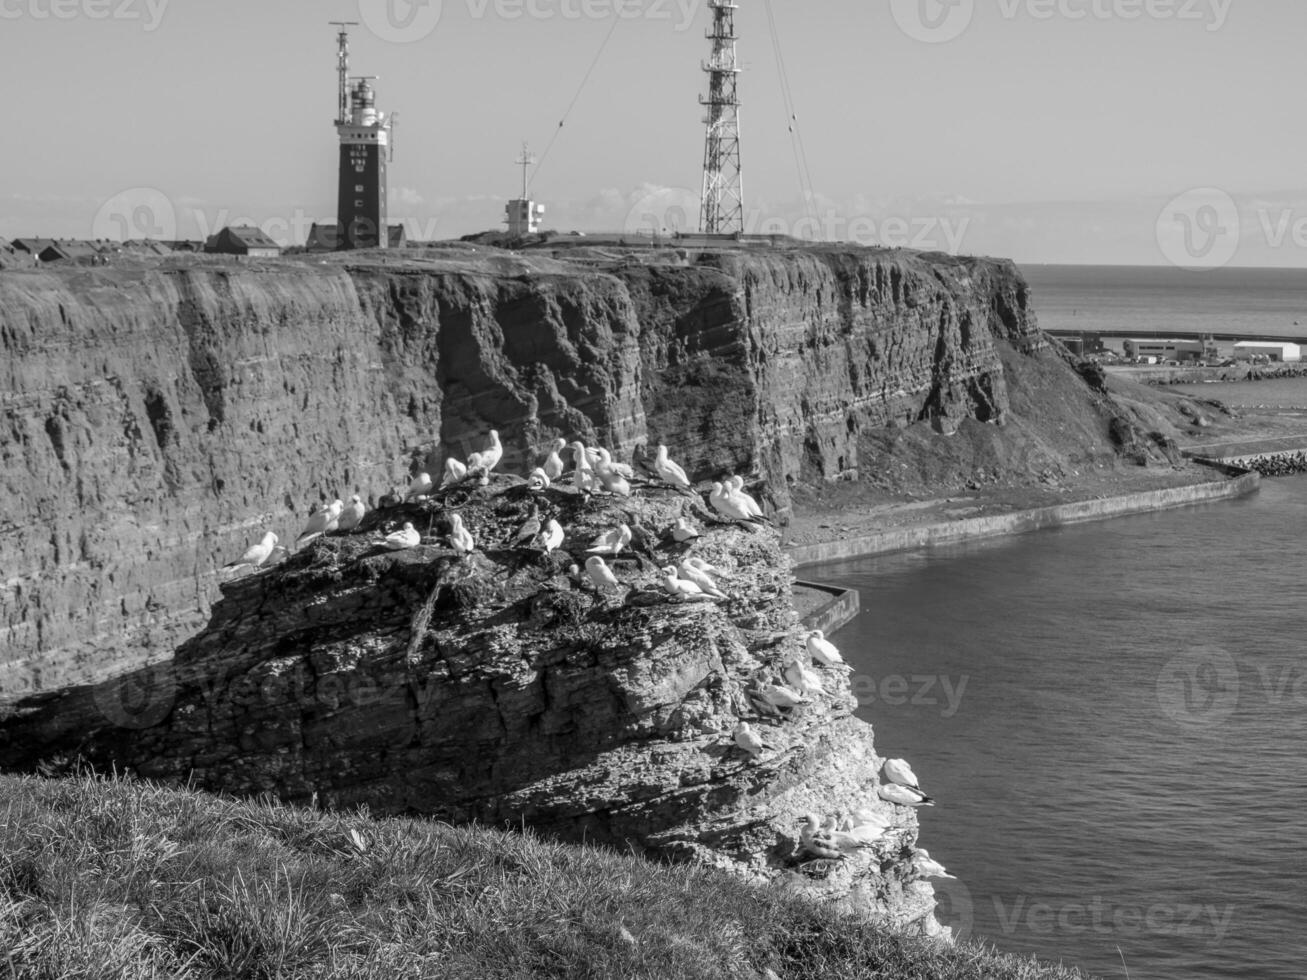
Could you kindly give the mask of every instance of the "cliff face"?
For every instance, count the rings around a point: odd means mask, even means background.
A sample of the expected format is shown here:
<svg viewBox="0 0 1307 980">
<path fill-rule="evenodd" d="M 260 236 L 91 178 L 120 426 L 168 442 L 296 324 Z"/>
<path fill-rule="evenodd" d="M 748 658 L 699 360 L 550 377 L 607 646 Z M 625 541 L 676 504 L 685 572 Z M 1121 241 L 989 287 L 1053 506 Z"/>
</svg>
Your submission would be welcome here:
<svg viewBox="0 0 1307 980">
<path fill-rule="evenodd" d="M 57 272 L 6 271 L 0 280 L 0 485 L 9 504 L 0 519 L 0 697 L 103 676 L 167 654 L 206 620 L 221 566 L 267 527 L 293 538 L 311 503 L 357 492 L 373 500 L 421 466 L 437 473 L 444 454 L 464 456 L 495 426 L 506 440 L 505 469 L 521 472 L 557 434 L 607 445 L 621 456 L 661 441 L 700 479 L 733 469 L 763 477 L 783 513 L 793 486 L 855 474 L 874 479 L 886 453 L 881 434 L 905 426 L 1002 434 L 1014 417 L 1008 393 L 1013 373 L 1034 368 L 1088 390 L 1040 340 L 1020 274 L 1008 263 L 866 250 L 830 249 L 602 258 L 587 254 L 431 253 L 401 260 L 365 256 L 255 264 L 190 258 L 132 267 Z M 1111 456 L 1105 420 L 1084 425 L 1082 452 Z M 1053 424 L 1036 416 L 1026 429 Z"/>
<path fill-rule="evenodd" d="M 760 685 L 777 682 L 788 659 L 807 659 L 790 598 L 791 569 L 771 529 L 716 524 L 702 512 L 701 502 L 666 489 L 642 490 L 630 501 L 595 502 L 560 488 L 534 495 L 515 477 L 497 477 L 489 489 L 456 488 L 429 501 L 386 507 L 369 515 L 360 530 L 315 541 L 287 562 L 226 584 L 207 629 L 178 649 L 175 659 L 103 684 L 30 700 L 0 731 L 0 767 L 28 769 L 78 758 L 159 779 L 240 794 L 275 793 L 280 799 L 343 807 L 365 804 L 377 814 L 423 814 L 451 821 L 530 826 L 561 839 L 606 844 L 666 859 L 703 861 L 816 894 L 844 899 L 876 915 L 933 929 L 933 891 L 912 867 L 917 825 L 912 810 L 880 801 L 871 727 L 851 716 L 856 706 L 845 670 L 819 669 L 822 690 L 785 711 L 756 704 Z M 615 596 L 597 596 L 574 573 L 593 537 L 621 522 L 660 530 L 688 515 L 704 525 L 704 537 L 689 545 L 647 542 L 611 564 L 622 585 Z M 799 853 L 798 822 L 805 813 L 845 815 L 865 808 L 882 814 L 894 827 L 882 842 L 831 863 Z M 694 553 L 719 568 L 726 601 L 674 602 L 661 587 L 658 567 Z M 548 555 L 511 546 L 523 521 L 536 512 L 569 531 L 560 552 Z M 378 535 L 406 522 L 434 532 L 412 551 L 387 552 Z M 455 511 L 480 543 L 478 552 L 461 558 L 443 544 Z M 733 743 L 738 720 L 748 719 L 770 747 L 756 761 Z"/>
</svg>

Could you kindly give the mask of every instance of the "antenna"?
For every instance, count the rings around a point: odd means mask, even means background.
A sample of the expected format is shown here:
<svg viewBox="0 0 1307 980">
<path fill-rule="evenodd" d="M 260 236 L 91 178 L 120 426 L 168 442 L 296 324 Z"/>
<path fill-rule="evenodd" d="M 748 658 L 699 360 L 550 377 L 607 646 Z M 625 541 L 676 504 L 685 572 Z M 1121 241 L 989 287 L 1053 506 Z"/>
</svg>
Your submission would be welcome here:
<svg viewBox="0 0 1307 980">
<path fill-rule="evenodd" d="M 701 231 L 706 234 L 739 234 L 743 232 L 744 220 L 737 79 L 740 70 L 735 45 L 734 13 L 738 6 L 733 0 L 708 0 L 709 9 L 713 11 L 713 25 L 705 36 L 713 42 L 711 58 L 701 66 L 709 76 L 709 95 L 699 100 L 707 108 L 703 187 L 701 209 Z"/>
<path fill-rule="evenodd" d="M 529 147 L 527 142 L 523 140 L 522 147 L 522 152 L 518 159 L 515 161 L 517 165 L 521 166 L 523 171 L 522 178 L 522 195 L 521 200 L 525 201 L 529 200 L 528 185 L 528 168 L 536 163 L 536 157 L 529 152 Z"/>
<path fill-rule="evenodd" d="M 395 126 L 398 116 L 398 112 L 392 112 L 384 118 L 386 118 L 385 128 L 390 135 L 388 153 L 388 161 L 393 163 L 395 146 L 394 141 Z"/>
<path fill-rule="evenodd" d="M 334 21 L 329 23 L 340 28 L 338 35 L 338 66 L 339 80 L 337 125 L 343 125 L 347 122 L 348 104 L 349 40 L 347 27 L 358 26 L 358 22 L 338 22 Z"/>
</svg>

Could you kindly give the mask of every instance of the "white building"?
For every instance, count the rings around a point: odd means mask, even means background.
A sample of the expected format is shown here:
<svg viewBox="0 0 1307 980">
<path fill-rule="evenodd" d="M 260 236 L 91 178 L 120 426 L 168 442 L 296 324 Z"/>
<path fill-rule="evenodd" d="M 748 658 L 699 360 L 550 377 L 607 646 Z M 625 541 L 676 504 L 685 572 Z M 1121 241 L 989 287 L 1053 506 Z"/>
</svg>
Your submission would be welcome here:
<svg viewBox="0 0 1307 980">
<path fill-rule="evenodd" d="M 1205 345 L 1199 340 L 1162 340 L 1133 338 L 1123 341 L 1123 347 L 1127 357 L 1148 363 L 1147 358 L 1156 358 L 1158 362 L 1169 360 L 1198 360 L 1204 356 Z"/>
<path fill-rule="evenodd" d="M 1272 362 L 1298 362 L 1302 360 L 1301 348 L 1299 344 L 1275 342 L 1247 341 L 1235 343 L 1234 348 L 1234 356 L 1236 360 L 1251 360 L 1259 358 L 1265 358 Z"/>
</svg>

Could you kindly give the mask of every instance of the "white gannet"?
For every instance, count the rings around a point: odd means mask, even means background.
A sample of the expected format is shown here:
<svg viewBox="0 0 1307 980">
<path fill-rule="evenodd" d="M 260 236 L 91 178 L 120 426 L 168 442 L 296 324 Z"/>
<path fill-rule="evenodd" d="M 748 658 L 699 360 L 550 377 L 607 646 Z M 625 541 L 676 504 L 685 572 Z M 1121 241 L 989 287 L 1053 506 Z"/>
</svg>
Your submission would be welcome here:
<svg viewBox="0 0 1307 980">
<path fill-rule="evenodd" d="M 902 759 L 887 759 L 883 765 L 883 773 L 890 782 L 904 786 L 920 791 L 919 781 L 908 763 Z"/>
<path fill-rule="evenodd" d="M 601 447 L 597 451 L 599 462 L 593 467 L 597 470 L 602 466 L 612 471 L 625 479 L 629 480 L 634 478 L 634 471 L 630 465 L 614 461 L 609 450 Z"/>
<path fill-rule="evenodd" d="M 542 491 L 547 489 L 551 486 L 552 480 L 544 469 L 538 467 L 531 472 L 528 481 L 528 487 L 533 491 Z"/>
<path fill-rule="evenodd" d="M 918 848 L 913 859 L 914 866 L 923 877 L 930 878 L 955 878 L 957 877 L 948 873 L 943 865 L 931 857 L 925 848 Z"/>
<path fill-rule="evenodd" d="M 480 461 L 486 472 L 493 471 L 500 462 L 503 456 L 503 447 L 497 430 L 491 429 L 488 434 L 490 445 L 480 453 Z"/>
<path fill-rule="evenodd" d="M 757 691 L 760 697 L 768 703 L 779 708 L 793 708 L 802 704 L 810 703 L 810 699 L 782 685 L 769 683 L 757 685 Z"/>
<path fill-rule="evenodd" d="M 461 555 L 465 555 L 473 551 L 476 547 L 473 535 L 464 525 L 461 515 L 453 512 L 450 516 L 451 529 L 449 536 L 451 547 Z"/>
<path fill-rule="evenodd" d="M 749 517 L 766 520 L 764 512 L 756 500 L 743 489 L 744 483 L 743 477 L 732 475 L 726 482 L 723 489 L 725 493 L 735 500 L 740 503 Z"/>
<path fill-rule="evenodd" d="M 598 464 L 594 468 L 594 473 L 606 491 L 615 495 L 623 497 L 631 497 L 631 488 L 627 479 L 614 468 L 606 450 L 600 450 L 601 458 Z"/>
<path fill-rule="evenodd" d="M 730 521 L 739 521 L 750 520 L 752 516 L 748 512 L 744 504 L 727 494 L 720 482 L 713 482 L 709 497 L 709 503 L 718 514 Z"/>
<path fill-rule="evenodd" d="M 583 443 L 576 441 L 569 445 L 574 454 L 575 468 L 573 474 L 573 484 L 578 493 L 588 494 L 594 490 L 594 473 Z"/>
<path fill-rule="evenodd" d="M 541 467 L 551 482 L 559 480 L 563 474 L 565 466 L 559 452 L 567 448 L 567 441 L 559 437 L 555 442 L 545 461 Z"/>
<path fill-rule="evenodd" d="M 724 570 L 709 563 L 702 558 L 697 556 L 692 556 L 684 560 L 705 574 L 730 577 Z"/>
<path fill-rule="evenodd" d="M 795 659 L 789 662 L 784 669 L 784 676 L 789 685 L 795 690 L 805 695 L 826 694 L 825 690 L 821 682 L 820 676 L 799 660 Z"/>
<path fill-rule="evenodd" d="M 814 663 L 829 667 L 841 667 L 847 669 L 852 669 L 844 660 L 837 647 L 826 639 L 823 631 L 819 629 L 810 631 L 805 640 L 805 646 Z"/>
<path fill-rule="evenodd" d="M 339 512 L 335 511 L 333 505 L 321 505 L 311 516 L 308 522 L 297 538 L 297 544 L 325 533 L 328 525 L 337 519 Z"/>
<path fill-rule="evenodd" d="M 686 517 L 679 517 L 671 530 L 671 534 L 674 540 L 679 543 L 683 543 L 701 537 L 700 533 Z"/>
<path fill-rule="evenodd" d="M 601 594 L 607 591 L 614 591 L 619 590 L 621 586 L 615 575 L 600 556 L 591 556 L 585 563 L 586 572 L 595 588 Z"/>
<path fill-rule="evenodd" d="M 843 855 L 828 836 L 823 832 L 819 818 L 814 814 L 810 813 L 801 821 L 800 838 L 800 852 L 815 857 L 828 860 L 835 860 L 842 859 Z"/>
<path fill-rule="evenodd" d="M 546 555 L 551 553 L 561 545 L 564 539 L 564 532 L 560 524 L 554 519 L 550 519 L 545 526 L 543 541 Z"/>
<path fill-rule="evenodd" d="M 342 500 L 336 499 L 328 506 L 329 516 L 323 533 L 329 533 L 338 530 L 338 522 L 345 509 L 345 505 Z"/>
<path fill-rule="evenodd" d="M 402 529 L 387 535 L 384 539 L 384 546 L 391 550 L 404 550 L 416 547 L 420 544 L 420 535 L 411 523 L 405 523 Z"/>
<path fill-rule="evenodd" d="M 623 523 L 616 528 L 596 537 L 587 550 L 587 553 L 604 555 L 617 556 L 631 543 L 632 533 L 630 527 Z"/>
<path fill-rule="evenodd" d="M 679 567 L 680 577 L 693 583 L 699 587 L 701 591 L 711 597 L 724 599 L 728 597 L 717 588 L 714 581 L 705 573 L 688 561 L 683 561 Z"/>
<path fill-rule="evenodd" d="M 891 783 L 878 785 L 877 791 L 880 798 L 897 805 L 916 807 L 921 806 L 934 806 L 934 801 L 919 790 Z"/>
<path fill-rule="evenodd" d="M 445 460 L 441 488 L 445 488 L 466 478 L 468 473 L 468 466 L 454 457 L 450 457 Z"/>
<path fill-rule="evenodd" d="M 229 563 L 225 567 L 229 568 L 247 565 L 258 567 L 263 565 L 273 553 L 279 539 L 275 533 L 269 531 L 264 534 L 260 542 L 249 547 L 239 559 Z"/>
<path fill-rule="evenodd" d="M 661 570 L 664 576 L 663 582 L 665 589 L 677 599 L 684 601 L 696 601 L 705 600 L 709 598 L 697 584 L 688 580 L 678 579 L 675 566 L 667 566 Z"/>
<path fill-rule="evenodd" d="M 406 493 L 406 499 L 412 499 L 422 497 L 428 495 L 433 488 L 433 483 L 429 474 L 425 472 L 421 472 L 412 480 Z"/>
<path fill-rule="evenodd" d="M 733 735 L 735 744 L 749 754 L 752 759 L 756 760 L 761 757 L 764 750 L 771 748 L 751 727 L 747 722 L 741 721 L 735 729 Z"/>
<path fill-rule="evenodd" d="M 655 471 L 662 481 L 673 486 L 683 488 L 691 488 L 692 484 L 682 467 L 669 459 L 667 447 L 659 443 L 654 464 Z"/>
<path fill-rule="evenodd" d="M 366 512 L 366 507 L 358 494 L 354 494 L 338 518 L 336 524 L 339 531 L 351 531 L 357 528 Z"/>
</svg>

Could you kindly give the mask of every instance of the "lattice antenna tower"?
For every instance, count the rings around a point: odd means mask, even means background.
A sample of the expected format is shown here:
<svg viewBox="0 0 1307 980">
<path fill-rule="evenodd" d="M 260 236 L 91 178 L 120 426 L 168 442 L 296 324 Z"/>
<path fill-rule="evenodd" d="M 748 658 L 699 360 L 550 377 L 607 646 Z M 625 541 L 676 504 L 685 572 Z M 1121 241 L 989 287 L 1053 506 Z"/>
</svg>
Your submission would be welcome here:
<svg viewBox="0 0 1307 980">
<path fill-rule="evenodd" d="M 699 99 L 706 108 L 706 132 L 701 217 L 701 231 L 706 234 L 741 234 L 744 229 L 743 185 L 740 152 L 739 103 L 737 93 L 738 67 L 734 18 L 738 5 L 732 0 L 708 0 L 714 23 L 705 35 L 712 43 L 711 58 L 701 65 L 709 77 L 708 95 Z"/>
<path fill-rule="evenodd" d="M 336 125 L 343 125 L 349 120 L 349 102 L 348 98 L 349 80 L 349 39 L 348 28 L 352 26 L 358 26 L 358 22 L 329 22 L 333 26 L 340 28 L 337 36 L 338 44 L 338 72 L 339 78 L 338 101 L 338 114 L 336 120 Z"/>
</svg>

